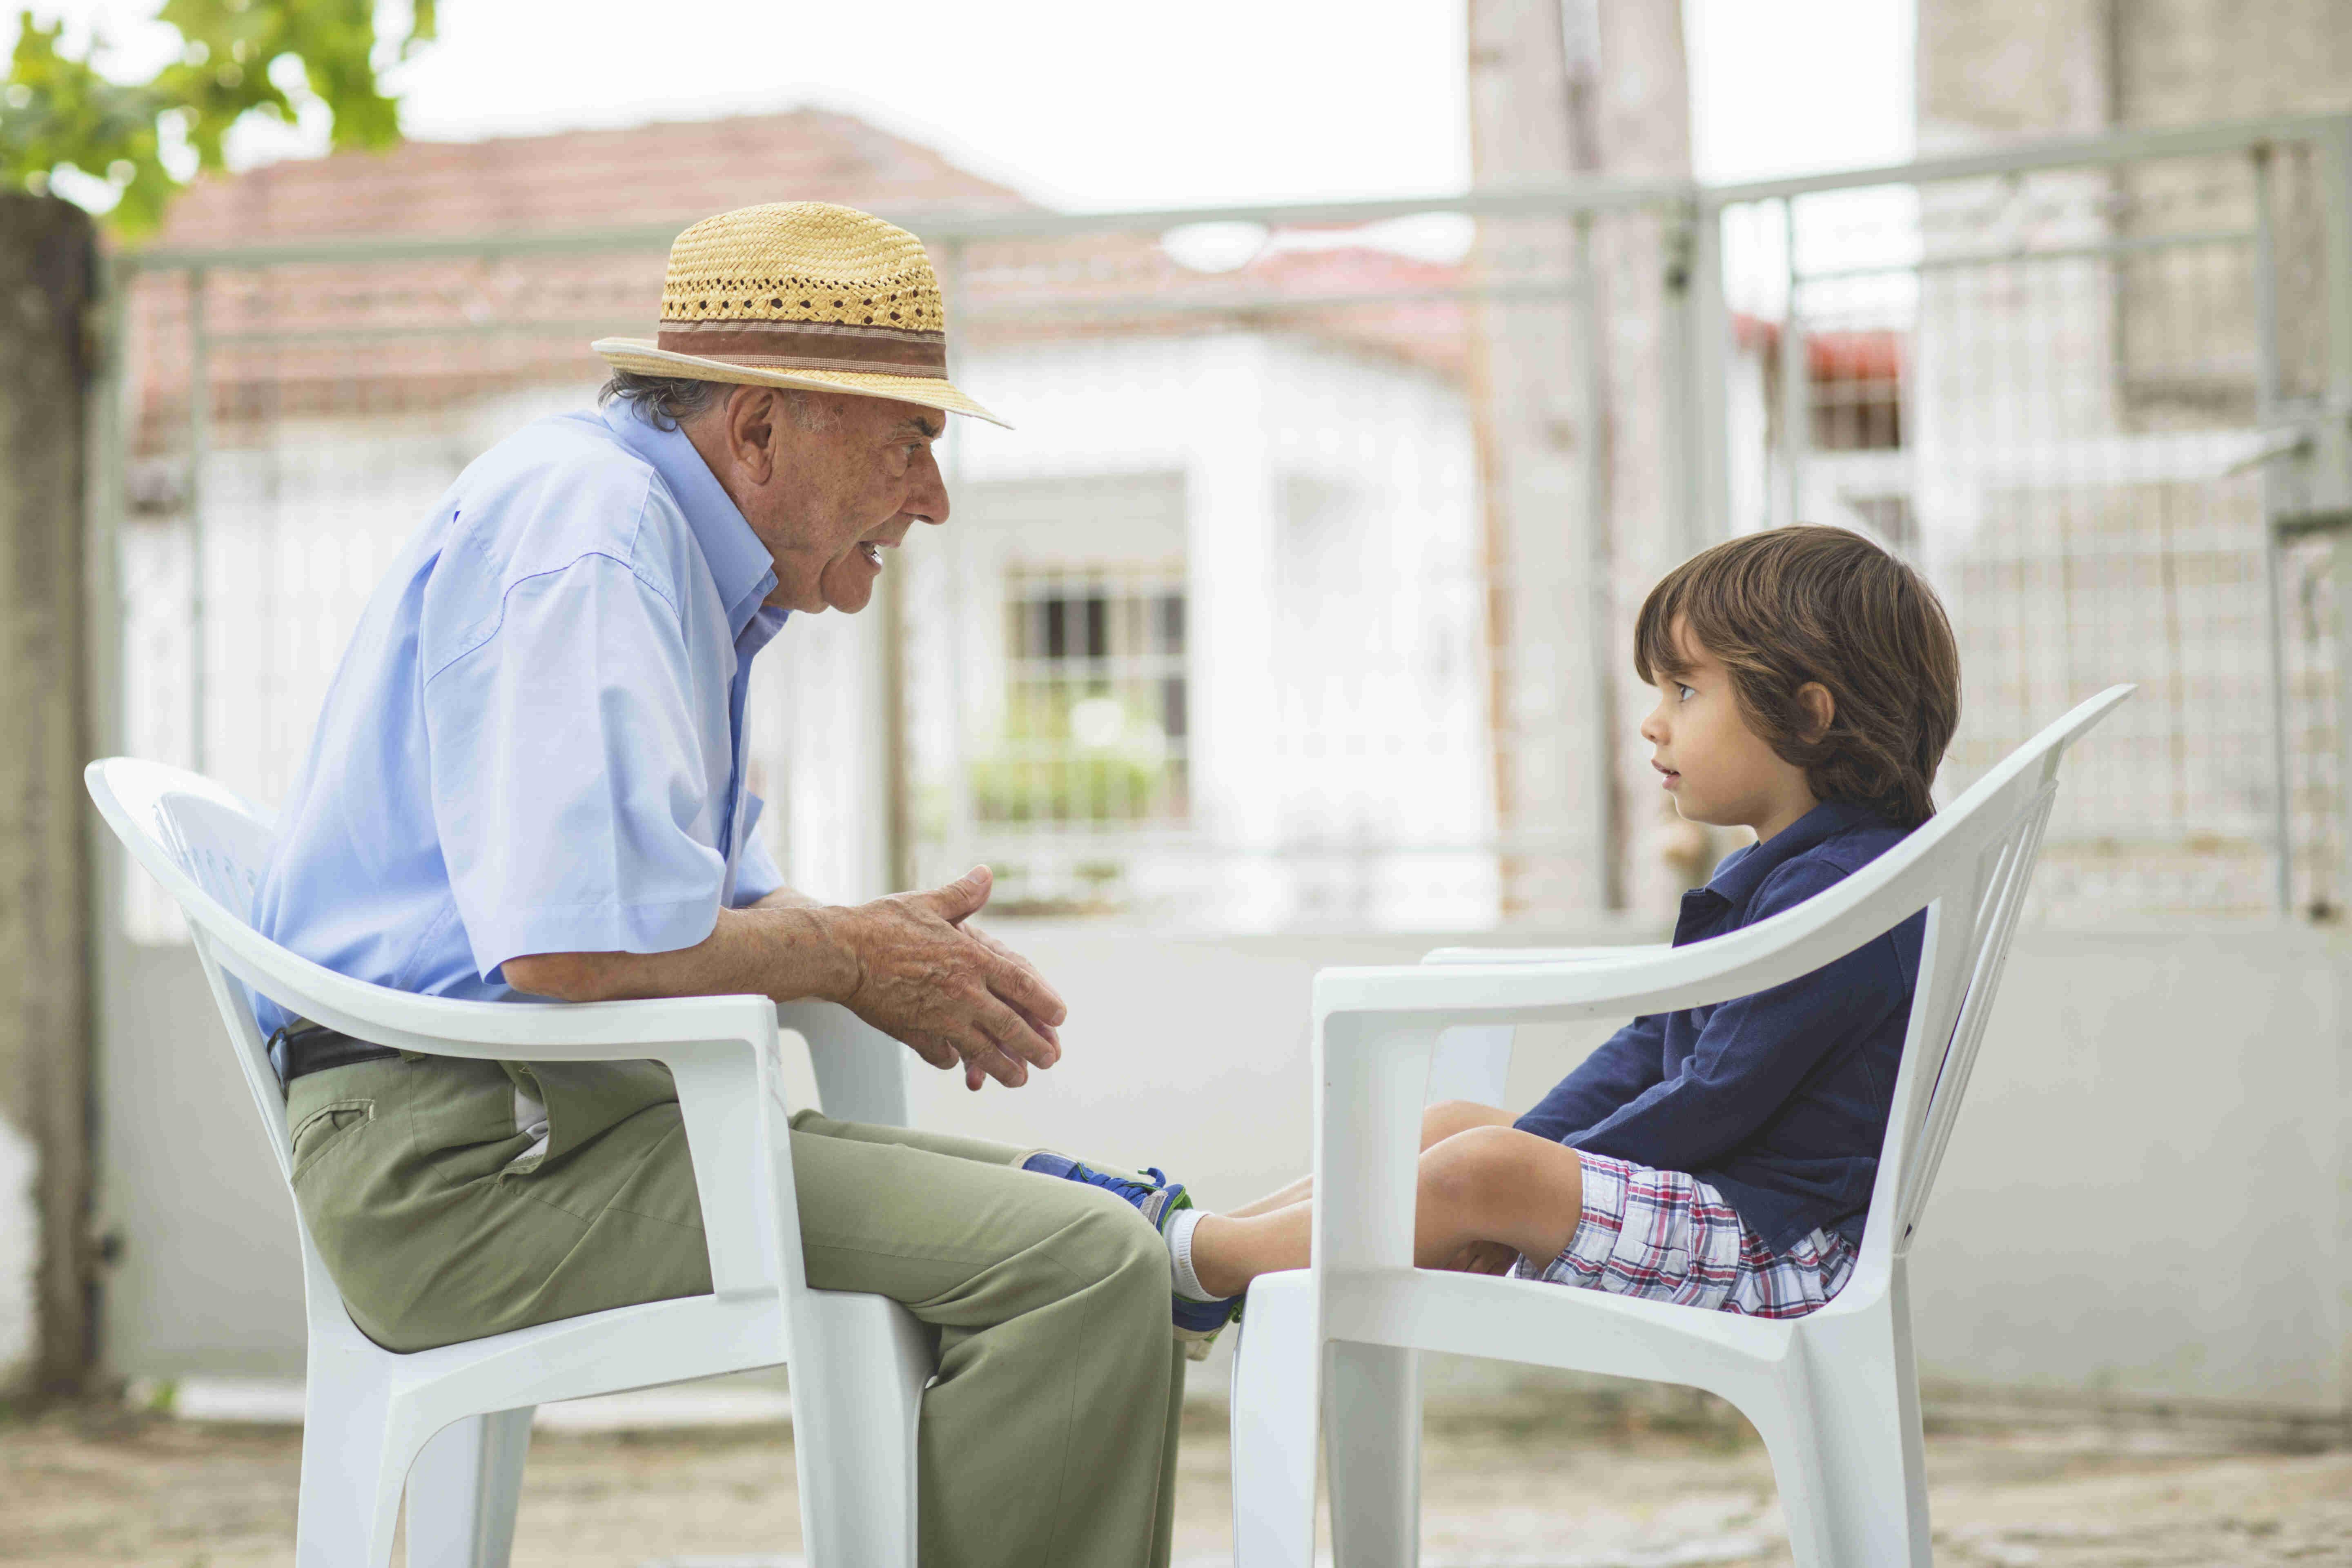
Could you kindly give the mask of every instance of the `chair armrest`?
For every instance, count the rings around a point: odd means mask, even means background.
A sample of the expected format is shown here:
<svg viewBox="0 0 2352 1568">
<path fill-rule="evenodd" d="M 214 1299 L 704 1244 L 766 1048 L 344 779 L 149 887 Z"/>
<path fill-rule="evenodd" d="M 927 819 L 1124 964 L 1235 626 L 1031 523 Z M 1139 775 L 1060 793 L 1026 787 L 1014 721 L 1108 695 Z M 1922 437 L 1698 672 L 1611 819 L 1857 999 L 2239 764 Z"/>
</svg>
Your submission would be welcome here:
<svg viewBox="0 0 2352 1568">
<path fill-rule="evenodd" d="M 1970 866 L 1972 843 L 1961 842 L 1936 863 L 1894 850 L 1802 903 L 1749 926 L 1683 947 L 1630 947 L 1604 956 L 1576 949 L 1568 959 L 1508 962 L 1484 955 L 1475 962 L 1324 969 L 1314 979 L 1314 1012 L 1318 1023 L 1346 1014 L 1457 1024 L 1553 1021 L 1674 1011 L 1732 1000 L 1799 978 L 1858 949 L 1944 897 L 1955 869 Z M 1979 822 L 1923 826 L 1916 835 L 1982 839 L 1989 830 Z"/>
<path fill-rule="evenodd" d="M 1671 944 L 1641 944 L 1637 945 L 1567 948 L 1501 948 L 1450 947 L 1433 950 L 1420 961 L 1425 965 L 1548 963 L 1602 962 L 1671 951 Z"/>
<path fill-rule="evenodd" d="M 304 1016 L 358 1037 L 431 1056 L 527 1062 L 582 1062 L 650 1059 L 670 1063 L 697 1054 L 698 1048 L 719 1044 L 775 1053 L 774 1003 L 762 995 L 718 995 L 577 1004 L 478 1003 L 408 997 L 435 1006 L 434 1016 L 417 1016 L 385 1009 L 348 1015 L 315 998 Z"/>
<path fill-rule="evenodd" d="M 824 1111 L 829 1117 L 882 1126 L 902 1127 L 908 1124 L 908 1069 L 913 1053 L 904 1044 L 866 1023 L 844 1006 L 817 1001 L 798 1001 L 776 1005 L 778 1026 L 800 1035 L 805 1040 Z"/>
<path fill-rule="evenodd" d="M 775 1006 L 767 997 L 750 995 L 696 996 L 577 1004 L 487 1002 L 418 995 L 352 979 L 293 954 L 232 917 L 200 921 L 213 956 L 235 977 L 317 1023 L 373 1043 L 425 1055 L 523 1061 L 667 1060 L 674 1049 L 726 1041 L 775 1049 Z M 213 917 L 219 906 L 190 909 L 194 916 Z"/>
<path fill-rule="evenodd" d="M 1452 1026 L 1440 1039 L 1431 1068 L 1425 1097 L 1431 1105 L 1453 1099 L 1498 1106 L 1504 1104 L 1515 1030 L 1513 1024 L 1486 1022 Z M 1423 965 L 1564 963 L 1605 962 L 1670 951 L 1668 944 L 1575 948 L 1494 948 L 1452 947 L 1433 950 L 1423 957 Z"/>
</svg>

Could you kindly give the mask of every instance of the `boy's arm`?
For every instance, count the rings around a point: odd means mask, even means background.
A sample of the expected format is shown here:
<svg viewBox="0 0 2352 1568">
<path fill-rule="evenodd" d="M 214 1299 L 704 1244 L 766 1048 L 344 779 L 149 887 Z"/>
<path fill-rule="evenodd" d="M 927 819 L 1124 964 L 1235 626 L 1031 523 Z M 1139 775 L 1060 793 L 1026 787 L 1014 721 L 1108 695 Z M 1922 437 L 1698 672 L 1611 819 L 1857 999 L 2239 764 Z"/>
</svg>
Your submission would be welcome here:
<svg viewBox="0 0 2352 1568">
<path fill-rule="evenodd" d="M 1593 1125 L 1662 1080 L 1665 1015 L 1639 1016 L 1603 1043 L 1514 1124 L 1517 1129 L 1557 1142 Z"/>
<path fill-rule="evenodd" d="M 1891 1012 L 1909 1005 L 1911 987 L 1891 931 L 1814 972 L 1780 986 L 1719 1005 L 1711 1014 L 1692 1055 L 1677 1073 L 1616 1104 L 1574 1142 L 1584 1151 L 1687 1172 L 1711 1164 L 1766 1124 L 1816 1067 L 1885 1022 Z M 1831 867 L 1793 865 L 1759 889 L 1751 921 L 1790 907 L 1841 878 Z"/>
</svg>

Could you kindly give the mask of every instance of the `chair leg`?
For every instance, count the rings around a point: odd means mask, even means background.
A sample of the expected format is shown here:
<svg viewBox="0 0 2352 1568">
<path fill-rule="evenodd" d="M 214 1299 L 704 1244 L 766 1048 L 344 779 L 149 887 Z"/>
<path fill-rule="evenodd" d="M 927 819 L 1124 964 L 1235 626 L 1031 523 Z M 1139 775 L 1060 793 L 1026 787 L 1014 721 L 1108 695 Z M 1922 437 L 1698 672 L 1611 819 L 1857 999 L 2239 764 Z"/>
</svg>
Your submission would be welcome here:
<svg viewBox="0 0 2352 1568">
<path fill-rule="evenodd" d="M 1412 1568 L 1418 1562 L 1422 1405 L 1417 1352 L 1390 1346 L 1336 1342 L 1329 1345 L 1325 1427 L 1335 1560 L 1354 1568 Z"/>
<path fill-rule="evenodd" d="M 342 1384 L 321 1377 L 314 1366 L 307 1392 L 297 1517 L 296 1568 L 389 1568 L 402 1487 L 414 1450 L 400 1431 L 394 1398 L 380 1386 Z"/>
<path fill-rule="evenodd" d="M 426 1443 L 407 1476 L 407 1568 L 505 1568 L 509 1563 L 534 1408 L 528 1406 L 467 1418 L 446 1427 Z"/>
<path fill-rule="evenodd" d="M 1259 1277 L 1249 1289 L 1233 1371 L 1231 1463 L 1235 1568 L 1310 1568 L 1314 1559 L 1319 1363 L 1313 1279 L 1304 1270 Z"/>
<path fill-rule="evenodd" d="M 1841 1568 L 1845 1560 L 1838 1555 L 1827 1512 L 1828 1499 L 1822 1445 L 1814 1419 L 1811 1394 L 1801 1373 L 1790 1368 L 1786 1375 L 1772 1379 L 1769 1388 L 1736 1402 L 1763 1440 L 1771 1464 L 1795 1568 Z"/>
<path fill-rule="evenodd" d="M 923 1391 L 937 1367 L 929 1333 L 906 1309 L 881 1296 L 811 1290 L 794 1324 L 794 1356 L 790 1367 L 805 1557 L 813 1568 L 915 1568 L 918 1544 L 917 1430 Z"/>
<path fill-rule="evenodd" d="M 1903 1279 L 1898 1275 L 1889 1296 L 1867 1312 L 1806 1321 L 1803 1344 L 1820 1442 L 1823 1514 L 1836 1568 L 1931 1568 L 1931 1544 L 1916 1370 Z"/>
</svg>

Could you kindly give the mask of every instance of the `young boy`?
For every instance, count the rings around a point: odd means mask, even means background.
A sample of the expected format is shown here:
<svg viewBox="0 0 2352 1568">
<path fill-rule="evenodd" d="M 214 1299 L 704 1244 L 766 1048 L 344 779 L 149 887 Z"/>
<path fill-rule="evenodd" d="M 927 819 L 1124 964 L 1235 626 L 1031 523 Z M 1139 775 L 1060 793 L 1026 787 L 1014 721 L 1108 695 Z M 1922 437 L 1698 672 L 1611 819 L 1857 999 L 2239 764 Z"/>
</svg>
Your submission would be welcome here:
<svg viewBox="0 0 2352 1568">
<path fill-rule="evenodd" d="M 1918 916 L 1801 980 L 1721 1005 L 1634 1019 L 1524 1114 L 1463 1101 L 1433 1106 L 1424 1116 L 1414 1251 L 1420 1267 L 1500 1273 L 1713 1310 L 1785 1318 L 1816 1310 L 1843 1287 L 1857 1256 L 1917 972 L 1925 917 Z M 1684 899 L 1675 944 L 1701 941 L 1785 911 L 1863 867 L 1933 814 L 1929 787 L 1958 717 L 1958 651 L 1939 601 L 1916 572 L 1857 534 L 1827 527 L 1790 527 L 1727 541 L 1676 568 L 1648 595 L 1636 626 L 1635 668 L 1660 698 L 1640 728 L 1663 786 L 1685 819 L 1756 833 Z M 1028 1168 L 1118 1191 L 1160 1229 L 1171 1248 L 1179 1335 L 1202 1338 L 1221 1329 L 1253 1277 L 1308 1262 L 1311 1178 L 1228 1214 L 1202 1213 L 1160 1174 L 1140 1184 L 1040 1152 Z"/>
</svg>

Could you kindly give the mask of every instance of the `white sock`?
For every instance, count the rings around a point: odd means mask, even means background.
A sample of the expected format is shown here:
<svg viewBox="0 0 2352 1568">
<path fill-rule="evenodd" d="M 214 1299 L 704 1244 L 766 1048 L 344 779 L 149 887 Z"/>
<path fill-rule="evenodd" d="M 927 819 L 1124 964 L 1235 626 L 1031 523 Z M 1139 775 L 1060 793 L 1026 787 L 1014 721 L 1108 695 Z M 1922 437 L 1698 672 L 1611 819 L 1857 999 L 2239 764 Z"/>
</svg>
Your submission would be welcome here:
<svg viewBox="0 0 2352 1568">
<path fill-rule="evenodd" d="M 1176 1212 L 1163 1234 L 1170 1254 L 1174 1289 L 1177 1294 L 1195 1302 L 1207 1302 L 1220 1299 L 1202 1289 L 1192 1264 L 1191 1247 L 1194 1227 L 1204 1215 L 1204 1211 L 1190 1208 Z"/>
</svg>

